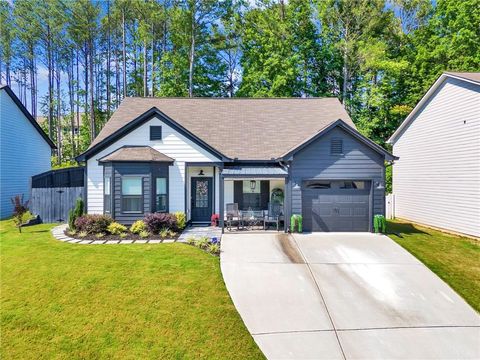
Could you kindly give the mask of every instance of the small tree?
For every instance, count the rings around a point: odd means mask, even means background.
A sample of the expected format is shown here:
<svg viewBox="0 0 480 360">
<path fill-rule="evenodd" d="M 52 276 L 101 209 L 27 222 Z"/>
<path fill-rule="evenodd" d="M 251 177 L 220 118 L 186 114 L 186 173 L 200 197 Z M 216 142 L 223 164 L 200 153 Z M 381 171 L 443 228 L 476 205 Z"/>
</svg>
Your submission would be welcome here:
<svg viewBox="0 0 480 360">
<path fill-rule="evenodd" d="M 24 196 L 23 194 L 21 195 L 16 195 L 15 197 L 11 198 L 11 201 L 14 207 L 13 210 L 13 220 L 15 224 L 18 228 L 20 233 L 21 231 L 21 225 L 23 224 L 24 216 L 28 211 L 28 205 L 29 201 L 24 202 Z"/>
<path fill-rule="evenodd" d="M 84 211 L 84 203 L 82 198 L 77 198 L 75 207 L 71 209 L 70 208 L 68 219 L 69 229 L 74 231 L 75 227 L 75 223 L 76 219 L 82 216 Z"/>
</svg>

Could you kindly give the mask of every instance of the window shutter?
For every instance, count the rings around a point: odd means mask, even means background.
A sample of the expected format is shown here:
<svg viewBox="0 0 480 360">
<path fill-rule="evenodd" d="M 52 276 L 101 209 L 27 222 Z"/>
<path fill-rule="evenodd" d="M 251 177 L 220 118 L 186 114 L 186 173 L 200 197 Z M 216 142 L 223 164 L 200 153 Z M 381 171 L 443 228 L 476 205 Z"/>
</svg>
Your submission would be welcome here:
<svg viewBox="0 0 480 360">
<path fill-rule="evenodd" d="M 234 203 L 236 203 L 238 204 L 238 208 L 239 210 L 243 210 L 243 181 L 234 181 Z"/>
<path fill-rule="evenodd" d="M 330 152 L 331 150 L 331 155 L 342 155 L 343 153 L 343 141 L 342 139 L 334 138 L 335 139 L 331 139 L 331 145 Z"/>
<path fill-rule="evenodd" d="M 270 192 L 270 181 L 266 180 L 262 180 L 261 183 L 261 209 L 266 210 L 268 209 L 269 198 Z"/>
<path fill-rule="evenodd" d="M 162 127 L 160 126 L 150 126 L 150 140 L 162 140 Z"/>
</svg>

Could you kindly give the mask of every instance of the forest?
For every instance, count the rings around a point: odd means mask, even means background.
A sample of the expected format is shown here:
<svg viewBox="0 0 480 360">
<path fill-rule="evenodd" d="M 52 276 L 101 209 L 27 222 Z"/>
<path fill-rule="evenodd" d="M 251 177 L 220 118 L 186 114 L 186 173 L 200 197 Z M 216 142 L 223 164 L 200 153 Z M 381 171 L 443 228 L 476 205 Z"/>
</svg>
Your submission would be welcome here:
<svg viewBox="0 0 480 360">
<path fill-rule="evenodd" d="M 480 71 L 480 0 L 153 0 L 0 0 L 0 83 L 10 85 L 34 117 L 43 116 L 42 126 L 59 147 L 52 160 L 54 167 L 74 164 L 74 157 L 86 149 L 125 96 L 161 97 L 339 97 L 360 131 L 382 145 L 443 71 Z"/>
</svg>

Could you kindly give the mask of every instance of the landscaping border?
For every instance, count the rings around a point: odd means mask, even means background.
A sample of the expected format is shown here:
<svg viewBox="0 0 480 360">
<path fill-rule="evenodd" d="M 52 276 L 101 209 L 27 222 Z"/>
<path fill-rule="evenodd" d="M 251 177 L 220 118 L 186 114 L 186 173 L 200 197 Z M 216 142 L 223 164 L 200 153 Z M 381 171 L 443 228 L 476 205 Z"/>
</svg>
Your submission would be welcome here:
<svg viewBox="0 0 480 360">
<path fill-rule="evenodd" d="M 86 245 L 89 244 L 94 245 L 109 244 L 113 245 L 132 244 L 158 244 L 163 243 L 186 242 L 182 239 L 144 239 L 146 240 L 140 239 L 133 240 L 131 239 L 111 240 L 93 239 L 77 239 L 66 235 L 65 232 L 69 224 L 62 224 L 54 227 L 51 231 L 53 236 L 58 240 L 64 242 Z"/>
</svg>

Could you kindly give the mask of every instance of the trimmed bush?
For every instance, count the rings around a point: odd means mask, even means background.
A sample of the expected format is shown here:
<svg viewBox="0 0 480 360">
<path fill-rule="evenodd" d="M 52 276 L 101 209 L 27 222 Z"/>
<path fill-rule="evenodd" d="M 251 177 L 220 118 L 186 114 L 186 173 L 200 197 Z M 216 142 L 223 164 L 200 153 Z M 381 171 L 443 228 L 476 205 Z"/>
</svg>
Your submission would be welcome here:
<svg viewBox="0 0 480 360">
<path fill-rule="evenodd" d="M 179 212 L 175 212 L 174 215 L 176 219 L 176 223 L 177 227 L 178 230 L 182 230 L 185 228 L 186 224 L 186 214 L 183 212 L 177 211 Z"/>
<path fill-rule="evenodd" d="M 146 230 L 147 227 L 146 226 L 145 222 L 142 220 L 137 220 L 132 224 L 130 228 L 130 232 L 134 234 L 138 234 L 142 231 Z"/>
<path fill-rule="evenodd" d="M 176 217 L 172 214 L 164 213 L 152 213 L 145 216 L 144 221 L 149 232 L 157 234 L 164 228 L 171 229 L 176 229 L 177 227 Z"/>
<path fill-rule="evenodd" d="M 121 233 L 125 232 L 127 229 L 127 227 L 117 222 L 112 222 L 112 223 L 108 225 L 107 230 L 110 234 L 114 235 L 118 235 Z"/>
<path fill-rule="evenodd" d="M 93 234 L 102 233 L 106 232 L 108 227 L 114 220 L 109 216 L 103 215 L 91 215 L 87 214 L 80 217 L 76 219 L 75 224 L 75 229 L 81 232 L 85 232 L 88 234 Z"/>
</svg>

